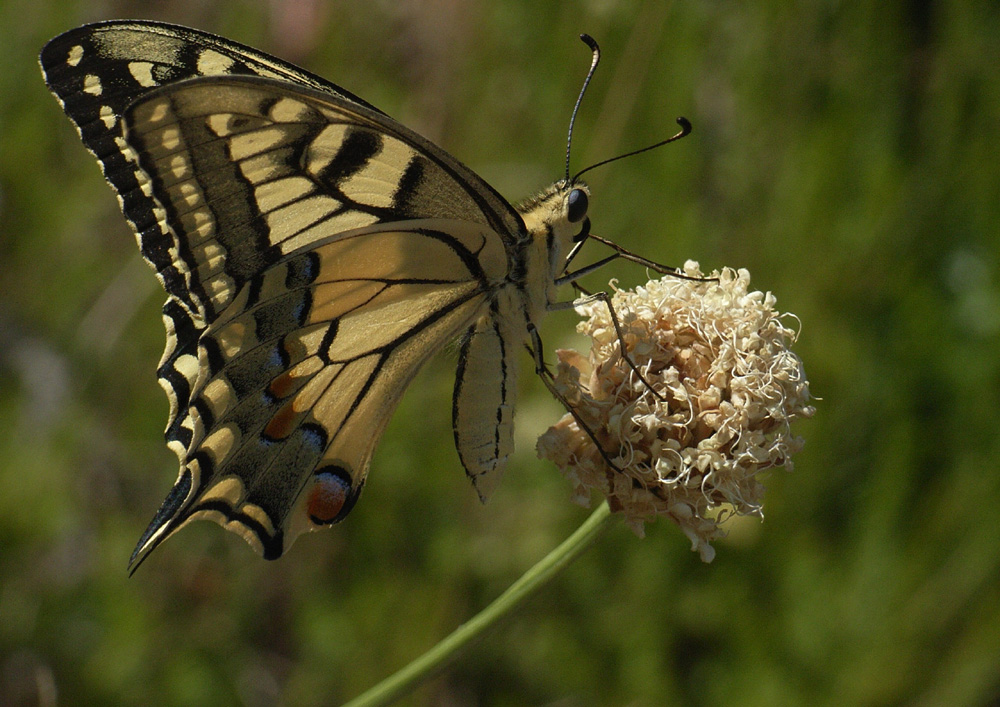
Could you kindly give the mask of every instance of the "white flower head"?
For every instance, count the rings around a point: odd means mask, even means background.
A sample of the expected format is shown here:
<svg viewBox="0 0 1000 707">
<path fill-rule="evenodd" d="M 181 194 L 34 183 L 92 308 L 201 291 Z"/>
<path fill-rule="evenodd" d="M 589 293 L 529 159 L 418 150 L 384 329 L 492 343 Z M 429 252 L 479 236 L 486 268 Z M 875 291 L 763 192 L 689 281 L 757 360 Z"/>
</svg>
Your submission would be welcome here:
<svg viewBox="0 0 1000 707">
<path fill-rule="evenodd" d="M 569 413 L 538 439 L 537 454 L 556 463 L 574 486 L 574 499 L 587 506 L 594 489 L 606 496 L 613 511 L 622 513 L 628 525 L 641 537 L 645 522 L 664 514 L 680 526 L 706 563 L 715 557 L 710 542 L 724 535 L 719 525 L 729 516 L 760 514 L 764 488 L 756 478 L 761 471 L 774 467 L 792 468 L 790 456 L 801 449 L 803 440 L 790 434 L 791 421 L 814 414 L 802 361 L 789 349 L 798 334 L 774 308 L 774 295 L 749 290 L 750 273 L 726 268 L 709 276 L 717 280 L 696 281 L 667 276 L 630 291 L 614 289 L 612 303 L 621 325 L 628 356 L 643 375 L 639 378 L 622 356 L 620 344 L 607 305 L 599 300 L 576 308 L 585 319 L 577 329 L 592 338 L 589 360 L 574 350 L 559 350 L 555 386 L 596 439 L 602 449 Z M 690 277 L 703 277 L 697 262 L 688 261 L 683 271 Z"/>
</svg>

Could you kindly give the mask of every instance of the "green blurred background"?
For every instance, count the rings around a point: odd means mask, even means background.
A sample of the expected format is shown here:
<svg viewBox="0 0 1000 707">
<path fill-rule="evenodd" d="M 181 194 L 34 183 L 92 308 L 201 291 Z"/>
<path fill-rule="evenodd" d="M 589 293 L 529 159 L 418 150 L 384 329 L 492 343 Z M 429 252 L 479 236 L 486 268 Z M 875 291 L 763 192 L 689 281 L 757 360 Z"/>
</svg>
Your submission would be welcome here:
<svg viewBox="0 0 1000 707">
<path fill-rule="evenodd" d="M 86 21 L 144 16 L 213 31 L 293 60 L 359 94 L 452 151 L 515 201 L 560 176 L 568 115 L 590 56 L 575 35 L 584 30 L 600 40 L 605 60 L 579 115 L 575 168 L 664 137 L 678 114 L 691 118 L 695 132 L 680 143 L 591 173 L 593 231 L 662 262 L 749 267 L 755 282 L 803 320 L 799 351 L 819 401 L 817 415 L 795 430 L 808 440 L 791 473 L 771 472 L 764 521 L 734 522 L 712 565 L 703 565 L 676 527 L 659 521 L 639 540 L 619 523 L 527 607 L 409 700 L 416 705 L 986 705 L 1000 702 L 1000 280 L 1000 10 L 996 2 L 661 2 L 657 0 L 355 2 L 95 2 L 0 0 L 0 453 L 0 705 L 333 705 L 353 696 L 431 646 L 499 593 L 586 517 L 554 468 L 533 458 L 533 439 L 562 412 L 526 372 L 518 419 L 518 453 L 492 503 L 482 507 L 460 469 L 449 429 L 454 350 L 440 354 L 411 387 L 380 446 L 363 499 L 344 525 L 302 538 L 284 559 L 268 564 L 215 524 L 197 523 L 164 545 L 129 580 L 124 570 L 130 551 L 176 476 L 176 457 L 161 444 L 167 405 L 152 373 L 163 346 L 160 292 L 95 165 L 41 82 L 35 57 L 47 38 Z M 547 346 L 575 344 L 572 314 L 545 323 Z M 640 268 L 614 267 L 588 281 L 593 289 L 613 275 L 629 286 L 645 281 Z"/>
</svg>

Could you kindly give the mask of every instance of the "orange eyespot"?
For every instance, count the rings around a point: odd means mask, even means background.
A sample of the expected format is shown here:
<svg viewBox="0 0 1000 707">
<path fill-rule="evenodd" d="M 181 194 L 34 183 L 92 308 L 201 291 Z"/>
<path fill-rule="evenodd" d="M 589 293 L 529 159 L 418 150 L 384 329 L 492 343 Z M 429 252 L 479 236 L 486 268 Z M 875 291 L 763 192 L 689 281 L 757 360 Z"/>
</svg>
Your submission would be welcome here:
<svg viewBox="0 0 1000 707">
<path fill-rule="evenodd" d="M 322 472 L 315 475 L 313 486 L 310 490 L 307 505 L 307 512 L 311 521 L 317 525 L 329 525 L 339 520 L 351 494 L 351 486 L 347 479 L 339 474 L 328 472 Z"/>
</svg>

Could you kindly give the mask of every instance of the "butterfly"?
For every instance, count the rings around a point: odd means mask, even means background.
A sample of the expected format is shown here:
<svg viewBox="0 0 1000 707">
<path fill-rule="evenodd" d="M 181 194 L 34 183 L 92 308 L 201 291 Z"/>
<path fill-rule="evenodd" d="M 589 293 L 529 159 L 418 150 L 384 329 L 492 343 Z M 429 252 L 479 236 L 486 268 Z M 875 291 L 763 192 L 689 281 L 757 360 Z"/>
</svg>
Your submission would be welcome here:
<svg viewBox="0 0 1000 707">
<path fill-rule="evenodd" d="M 156 373 L 171 405 L 164 438 L 180 459 L 179 477 L 129 559 L 132 571 L 164 540 L 193 519 L 210 519 L 237 533 L 268 560 L 282 556 L 299 534 L 338 523 L 354 508 L 377 444 L 406 386 L 429 357 L 455 339 L 460 341 L 453 399 L 453 430 L 460 461 L 484 501 L 491 494 L 512 450 L 516 353 L 526 345 L 541 368 L 537 322 L 557 304 L 556 286 L 576 279 L 568 265 L 589 235 L 589 188 L 576 177 L 567 176 L 515 208 L 462 162 L 360 98 L 307 71 L 243 45 L 193 29 L 146 21 L 114 21 L 75 28 L 49 41 L 39 56 L 45 81 L 97 159 L 167 296 L 162 312 L 168 342 Z"/>
</svg>

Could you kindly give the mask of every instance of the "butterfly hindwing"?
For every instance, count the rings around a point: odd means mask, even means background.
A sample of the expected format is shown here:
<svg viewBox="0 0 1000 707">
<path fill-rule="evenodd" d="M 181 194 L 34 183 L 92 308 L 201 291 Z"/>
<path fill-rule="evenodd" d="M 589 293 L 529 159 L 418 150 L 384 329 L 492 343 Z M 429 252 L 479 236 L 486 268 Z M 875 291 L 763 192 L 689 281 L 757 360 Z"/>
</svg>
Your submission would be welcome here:
<svg viewBox="0 0 1000 707">
<path fill-rule="evenodd" d="M 457 278 L 466 246 L 448 223 L 449 233 L 432 231 L 429 223 L 418 232 L 371 231 L 343 238 L 335 237 L 310 251 L 289 256 L 250 283 L 236 296 L 231 310 L 206 330 L 199 345 L 201 378 L 197 381 L 187 424 L 192 439 L 178 484 L 187 491 L 171 515 L 158 517 L 164 531 L 149 538 L 157 542 L 191 518 L 208 517 L 225 523 L 269 557 L 278 557 L 299 532 L 341 519 L 340 507 L 320 513 L 312 511 L 314 485 L 333 475 L 343 484 L 345 502 L 357 496 L 375 446 L 406 385 L 426 358 L 455 336 L 484 305 L 487 291 L 480 273 L 465 271 L 464 279 Z M 338 266 L 350 258 L 349 250 L 359 248 L 374 253 L 406 244 L 408 265 L 404 274 L 390 257 L 382 262 L 375 256 L 367 269 L 345 277 Z M 473 247 L 483 234 L 468 228 L 465 235 Z M 447 264 L 451 279 L 439 277 Z"/>
</svg>

